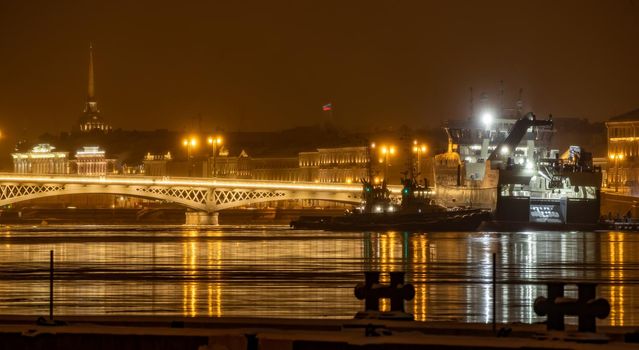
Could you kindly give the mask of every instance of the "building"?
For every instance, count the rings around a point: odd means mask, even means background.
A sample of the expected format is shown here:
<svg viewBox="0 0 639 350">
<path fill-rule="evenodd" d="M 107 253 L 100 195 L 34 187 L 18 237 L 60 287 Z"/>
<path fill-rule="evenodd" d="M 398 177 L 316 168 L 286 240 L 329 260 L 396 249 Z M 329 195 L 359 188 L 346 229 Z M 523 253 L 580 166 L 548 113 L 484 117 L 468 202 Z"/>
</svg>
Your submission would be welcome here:
<svg viewBox="0 0 639 350">
<path fill-rule="evenodd" d="M 270 157 L 266 158 L 253 158 L 250 160 L 251 166 L 252 179 L 259 180 L 288 181 L 307 181 L 307 179 L 300 178 L 300 173 L 298 165 L 299 161 L 298 157 Z"/>
<path fill-rule="evenodd" d="M 173 159 L 170 152 L 168 152 L 165 154 L 152 154 L 149 152 L 144 156 L 143 162 L 144 174 L 147 176 L 168 176 L 167 167 L 167 163 Z"/>
<path fill-rule="evenodd" d="M 96 146 L 84 146 L 82 149 L 77 151 L 75 155 L 75 161 L 78 175 L 92 176 L 94 175 L 99 176 L 103 176 L 107 174 L 110 161 L 105 158 L 105 151 Z"/>
<path fill-rule="evenodd" d="M 25 152 L 18 152 L 12 153 L 13 164 L 15 173 L 28 174 L 69 174 L 69 163 L 68 152 L 54 152 L 55 147 L 48 144 L 38 144 L 31 149 L 31 151 Z"/>
<path fill-rule="evenodd" d="M 300 152 L 298 155 L 300 173 L 309 181 L 325 183 L 346 183 L 359 182 L 361 178 L 367 177 L 367 167 L 369 155 L 366 147 L 360 147 L 320 148 L 313 152 Z"/>
<path fill-rule="evenodd" d="M 209 160 L 211 165 L 212 170 L 210 174 L 215 174 L 216 177 L 242 179 L 248 179 L 252 178 L 252 164 L 251 159 L 243 149 L 238 156 L 229 156 L 228 152 L 222 153 L 218 156 Z"/>
<path fill-rule="evenodd" d="M 87 99 L 83 113 L 79 120 L 78 125 L 79 130 L 84 133 L 93 131 L 108 132 L 112 129 L 102 118 L 95 95 L 94 75 L 93 52 L 92 44 L 90 45 L 89 65 L 88 76 L 88 84 Z"/>
<path fill-rule="evenodd" d="M 621 115 L 611 118 L 605 123 L 607 131 L 607 139 L 608 161 L 607 170 L 604 177 L 604 187 L 619 192 L 629 192 L 635 195 L 639 194 L 639 108 Z"/>
</svg>

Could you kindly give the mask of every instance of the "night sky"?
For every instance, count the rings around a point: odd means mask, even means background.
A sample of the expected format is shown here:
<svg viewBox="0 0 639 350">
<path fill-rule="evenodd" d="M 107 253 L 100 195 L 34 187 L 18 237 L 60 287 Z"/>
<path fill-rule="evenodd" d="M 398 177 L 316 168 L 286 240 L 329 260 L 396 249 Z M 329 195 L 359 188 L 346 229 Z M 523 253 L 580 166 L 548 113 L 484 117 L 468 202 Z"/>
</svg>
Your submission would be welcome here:
<svg viewBox="0 0 639 350">
<path fill-rule="evenodd" d="M 16 135 L 26 128 L 29 135 L 70 130 L 80 116 L 85 100 L 89 41 L 95 45 L 96 93 L 104 118 L 116 128 L 150 130 L 164 128 L 183 131 L 199 113 L 206 128 L 220 127 L 229 130 L 269 130 L 319 123 L 322 118 L 321 105 L 332 101 L 336 118 L 344 127 L 355 128 L 362 124 L 384 127 L 403 123 L 420 127 L 438 126 L 443 119 L 465 117 L 469 109 L 469 86 L 477 93 L 486 91 L 496 104 L 500 80 L 504 81 L 506 101 L 514 103 L 520 87 L 524 89 L 525 109 L 544 115 L 583 117 L 599 121 L 639 107 L 639 5 L 630 0 L 606 1 L 274 1 L 178 1 L 162 4 L 156 1 L 0 1 L 0 127 L 7 135 Z"/>
</svg>

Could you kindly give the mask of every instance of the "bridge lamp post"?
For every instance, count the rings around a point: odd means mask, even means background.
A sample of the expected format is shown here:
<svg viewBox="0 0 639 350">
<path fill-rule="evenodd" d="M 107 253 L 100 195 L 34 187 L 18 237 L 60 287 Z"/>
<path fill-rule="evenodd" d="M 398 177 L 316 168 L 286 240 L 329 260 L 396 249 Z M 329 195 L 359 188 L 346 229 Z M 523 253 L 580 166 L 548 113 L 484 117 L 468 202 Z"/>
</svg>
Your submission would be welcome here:
<svg viewBox="0 0 639 350">
<path fill-rule="evenodd" d="M 418 141 L 414 139 L 413 144 L 413 152 L 416 153 L 417 162 L 417 173 L 421 175 L 421 158 L 426 154 L 427 150 L 427 146 L 424 144 L 418 145 Z"/>
<path fill-rule="evenodd" d="M 188 173 L 188 177 L 192 175 L 192 154 L 193 150 L 197 145 L 197 138 L 193 137 L 189 137 L 191 138 L 185 138 L 183 141 L 183 146 L 186 148 L 187 152 Z"/>
<path fill-rule="evenodd" d="M 213 168 L 212 171 L 213 177 L 217 177 L 216 162 L 217 155 L 219 151 L 218 149 L 222 144 L 224 139 L 220 136 L 210 136 L 207 141 L 212 147 Z"/>
</svg>

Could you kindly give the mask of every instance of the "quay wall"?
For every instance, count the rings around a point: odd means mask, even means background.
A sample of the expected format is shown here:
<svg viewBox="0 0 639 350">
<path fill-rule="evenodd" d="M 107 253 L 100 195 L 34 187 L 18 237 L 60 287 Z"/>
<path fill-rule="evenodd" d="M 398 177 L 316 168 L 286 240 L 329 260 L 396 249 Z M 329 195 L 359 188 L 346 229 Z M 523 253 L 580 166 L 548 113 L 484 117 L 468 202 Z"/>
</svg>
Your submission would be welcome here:
<svg viewBox="0 0 639 350">
<path fill-rule="evenodd" d="M 64 324 L 56 326 L 37 324 L 32 320 L 0 318 L 0 349 L 118 349 L 169 349 L 216 350 L 329 349 L 506 349 L 629 349 L 634 345 L 625 343 L 627 334 L 633 334 L 633 327 L 599 327 L 599 334 L 577 334 L 574 326 L 568 324 L 566 332 L 547 333 L 544 324 L 496 324 L 496 330 L 500 330 L 504 335 L 497 337 L 490 324 L 474 324 L 450 322 L 423 322 L 368 319 L 333 319 L 315 320 L 311 319 L 221 318 L 200 318 L 173 320 L 161 317 L 119 319 L 111 317 L 59 318 L 65 320 Z M 579 343 L 580 336 L 584 341 L 595 339 L 601 344 Z"/>
<path fill-rule="evenodd" d="M 601 201 L 600 212 L 602 216 L 607 218 L 609 214 L 614 218 L 618 215 L 622 218 L 625 214 L 630 213 L 633 219 L 639 219 L 639 197 L 623 194 L 619 194 L 612 192 L 601 192 Z"/>
</svg>

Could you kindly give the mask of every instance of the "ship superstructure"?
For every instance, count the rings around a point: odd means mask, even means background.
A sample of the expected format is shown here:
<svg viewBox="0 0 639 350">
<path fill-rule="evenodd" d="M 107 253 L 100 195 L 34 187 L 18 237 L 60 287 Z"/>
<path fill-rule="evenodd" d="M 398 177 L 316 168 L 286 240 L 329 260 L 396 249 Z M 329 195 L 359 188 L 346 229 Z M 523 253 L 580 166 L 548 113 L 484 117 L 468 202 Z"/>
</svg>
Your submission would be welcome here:
<svg viewBox="0 0 639 350">
<path fill-rule="evenodd" d="M 578 146 L 572 146 L 564 153 L 548 148 L 553 126 L 552 117 L 540 120 L 531 112 L 515 120 L 488 120 L 466 123 L 464 128 L 450 123 L 446 129 L 449 139 L 449 153 L 436 156 L 436 172 L 444 170 L 443 174 L 436 178 L 440 181 L 437 189 L 440 199 L 459 198 L 457 202 L 472 201 L 477 205 L 494 208 L 494 218 L 496 222 L 550 224 L 558 225 L 575 224 L 596 224 L 599 218 L 601 170 L 592 164 L 592 155 Z M 456 153 L 459 160 L 455 175 L 448 164 L 437 159 L 455 159 L 450 153 Z M 489 124 L 497 125 L 489 128 Z"/>
</svg>

